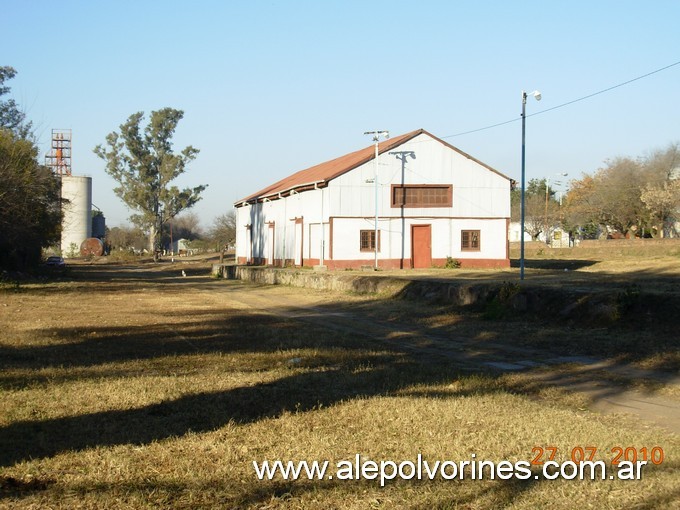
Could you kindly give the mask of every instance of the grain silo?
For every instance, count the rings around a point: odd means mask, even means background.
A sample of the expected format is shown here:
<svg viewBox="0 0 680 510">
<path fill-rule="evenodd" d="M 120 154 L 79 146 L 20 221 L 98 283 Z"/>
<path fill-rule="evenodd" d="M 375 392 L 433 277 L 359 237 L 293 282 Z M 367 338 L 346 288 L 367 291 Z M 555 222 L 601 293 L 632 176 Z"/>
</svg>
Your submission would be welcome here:
<svg viewBox="0 0 680 510">
<path fill-rule="evenodd" d="M 61 252 L 64 257 L 79 256 L 81 243 L 91 236 L 92 226 L 92 178 L 85 176 L 73 176 L 71 170 L 71 130 L 63 130 L 53 129 L 50 151 L 45 155 L 46 163 L 61 180 L 62 218 Z"/>
<path fill-rule="evenodd" d="M 61 250 L 64 257 L 79 256 L 81 243 L 91 236 L 92 222 L 92 177 L 68 175 L 62 175 L 61 180 L 62 198 L 63 202 L 62 211 L 63 215 L 62 222 Z"/>
</svg>

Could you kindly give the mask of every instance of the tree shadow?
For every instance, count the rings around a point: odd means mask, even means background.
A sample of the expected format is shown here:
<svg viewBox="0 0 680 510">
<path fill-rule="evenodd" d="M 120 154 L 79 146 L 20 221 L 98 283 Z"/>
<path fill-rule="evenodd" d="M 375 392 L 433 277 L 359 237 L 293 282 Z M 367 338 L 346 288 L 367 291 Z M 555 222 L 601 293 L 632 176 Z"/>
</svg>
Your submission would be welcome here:
<svg viewBox="0 0 680 510">
<path fill-rule="evenodd" d="M 88 328 L 89 336 L 84 337 L 79 328 L 61 328 L 42 331 L 45 336 L 66 340 L 80 337 L 80 341 L 51 345 L 0 349 L 0 367 L 6 369 L 21 368 L 38 370 L 50 367 L 86 369 L 107 365 L 107 374 L 113 378 L 128 375 L 129 368 L 114 366 L 128 361 L 211 353 L 273 353 L 286 349 L 312 348 L 321 351 L 317 360 L 273 381 L 221 391 L 206 391 L 133 409 L 105 411 L 57 418 L 19 421 L 0 427 L 0 466 L 10 466 L 22 461 L 50 457 L 63 452 L 126 444 L 143 445 L 192 432 L 209 432 L 232 422 L 246 424 L 292 412 L 305 412 L 346 400 L 399 393 L 405 388 L 421 385 L 439 385 L 449 382 L 461 373 L 458 363 L 465 353 L 443 356 L 435 363 L 431 354 L 392 340 L 392 333 L 406 333 L 431 345 L 448 347 L 460 325 L 446 329 L 420 324 L 414 328 L 409 317 L 394 317 L 389 310 L 390 301 L 377 298 L 356 303 L 349 300 L 306 308 L 283 302 L 268 311 L 249 313 L 224 309 L 225 318 L 215 318 L 222 310 L 211 308 L 191 310 L 189 319 L 166 325 L 158 324 L 134 327 L 110 327 Z M 164 273 L 124 276 L 116 280 L 96 280 L 106 292 L 135 289 L 141 285 L 164 285 Z M 197 276 L 173 280 L 173 293 L 194 288 L 229 291 L 223 282 L 215 282 Z M 501 386 L 486 385 L 461 390 L 423 394 L 437 398 L 457 398 L 505 391 Z M 527 484 L 501 483 L 494 490 L 509 502 L 532 485 Z M 255 504 L 290 486 L 283 484 L 244 495 L 243 504 Z M 508 322 L 485 324 L 501 341 L 507 333 Z M 19 385 L 36 376 L 3 376 L 3 384 Z M 340 350 L 351 353 L 342 364 L 323 352 Z M 536 383 L 517 389 L 523 393 L 538 393 L 544 385 Z M 477 364 L 477 368 L 464 373 L 496 373 Z M 311 335 L 299 336 L 301 322 L 310 330 Z M 475 317 L 467 315 L 461 321 L 478 321 Z M 543 384 L 566 384 L 556 379 Z M 240 289 L 255 289 L 259 287 L 238 285 Z M 101 372 L 92 372 L 92 377 L 103 377 Z M 75 378 L 88 377 L 81 372 Z M 368 328 L 375 323 L 381 328 Z"/>
<path fill-rule="evenodd" d="M 115 410 L 41 420 L 18 421 L 0 428 L 0 466 L 8 466 L 26 460 L 53 456 L 61 452 L 124 444 L 143 445 L 192 432 L 213 431 L 231 422 L 245 424 L 267 418 L 277 417 L 286 412 L 303 412 L 332 405 L 340 401 L 394 393 L 401 388 L 415 384 L 440 384 L 451 379 L 453 373 L 448 367 L 426 367 L 395 355 L 374 363 L 371 368 L 358 371 L 350 367 L 331 368 L 297 373 L 269 382 L 223 391 L 197 393 L 135 409 Z M 480 392 L 476 389 L 462 392 L 459 396 Z"/>
<path fill-rule="evenodd" d="M 525 268 L 530 269 L 563 270 L 573 271 L 593 266 L 601 261 L 595 260 L 561 259 L 539 259 L 525 258 Z M 511 259 L 511 268 L 520 268 L 520 259 Z"/>
</svg>

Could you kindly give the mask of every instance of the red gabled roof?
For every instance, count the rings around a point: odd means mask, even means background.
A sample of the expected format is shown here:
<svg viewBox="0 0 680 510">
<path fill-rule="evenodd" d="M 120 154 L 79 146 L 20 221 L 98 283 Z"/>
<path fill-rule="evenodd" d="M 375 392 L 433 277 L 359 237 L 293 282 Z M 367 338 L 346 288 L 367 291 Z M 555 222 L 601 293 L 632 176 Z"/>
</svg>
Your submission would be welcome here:
<svg viewBox="0 0 680 510">
<path fill-rule="evenodd" d="M 248 202 L 257 201 L 290 193 L 293 190 L 303 190 L 326 186 L 329 181 L 373 159 L 375 154 L 375 146 L 371 145 L 365 148 L 297 172 L 255 193 L 236 202 L 236 207 Z M 380 154 L 391 150 L 423 133 L 451 148 L 464 156 L 477 162 L 494 172 L 502 176 L 507 177 L 456 148 L 435 137 L 423 129 L 419 129 L 384 141 L 379 143 L 378 149 Z"/>
</svg>

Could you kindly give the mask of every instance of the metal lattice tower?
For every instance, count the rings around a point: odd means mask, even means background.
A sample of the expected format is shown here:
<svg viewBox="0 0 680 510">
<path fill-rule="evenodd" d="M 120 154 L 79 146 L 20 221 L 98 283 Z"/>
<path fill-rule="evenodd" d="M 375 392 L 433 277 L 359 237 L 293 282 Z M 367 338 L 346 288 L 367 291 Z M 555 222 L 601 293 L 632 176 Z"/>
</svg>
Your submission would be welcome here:
<svg viewBox="0 0 680 510">
<path fill-rule="evenodd" d="M 45 164 L 50 167 L 55 175 L 62 176 L 64 175 L 71 176 L 71 144 L 72 140 L 71 130 L 53 129 L 52 134 L 51 147 L 49 152 L 45 157 Z"/>
</svg>

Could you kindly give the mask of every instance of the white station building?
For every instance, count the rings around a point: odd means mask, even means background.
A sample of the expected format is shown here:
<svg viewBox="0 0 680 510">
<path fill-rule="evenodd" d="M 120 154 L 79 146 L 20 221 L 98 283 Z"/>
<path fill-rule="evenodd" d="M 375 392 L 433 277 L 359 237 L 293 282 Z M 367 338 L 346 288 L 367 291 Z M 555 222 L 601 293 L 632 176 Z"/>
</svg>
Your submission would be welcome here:
<svg viewBox="0 0 680 510">
<path fill-rule="evenodd" d="M 421 129 L 379 142 L 377 164 L 374 145 L 295 173 L 236 202 L 236 255 L 238 263 L 277 266 L 305 266 L 324 265 L 331 269 L 359 268 L 368 265 L 386 269 L 443 267 L 449 258 L 459 261 L 462 267 L 509 267 L 508 227 L 510 220 L 511 178 Z"/>
</svg>

